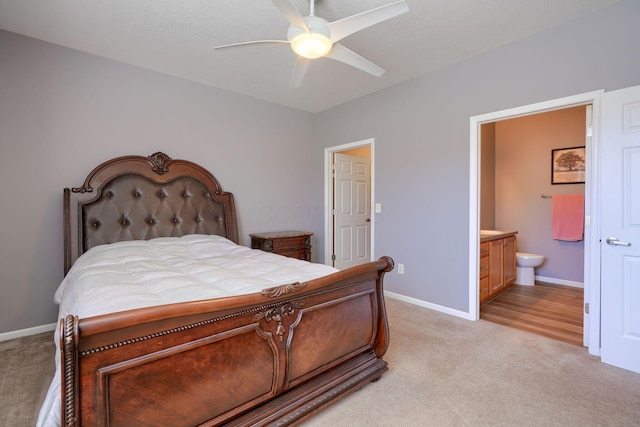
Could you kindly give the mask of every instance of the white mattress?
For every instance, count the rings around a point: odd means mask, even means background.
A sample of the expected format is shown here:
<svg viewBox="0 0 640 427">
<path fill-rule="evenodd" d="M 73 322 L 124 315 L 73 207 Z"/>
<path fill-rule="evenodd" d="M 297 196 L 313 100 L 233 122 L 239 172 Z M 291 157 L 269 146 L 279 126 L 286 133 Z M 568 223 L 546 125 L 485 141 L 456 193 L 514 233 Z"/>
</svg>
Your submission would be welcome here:
<svg viewBox="0 0 640 427">
<path fill-rule="evenodd" d="M 176 238 L 158 238 L 147 241 L 128 241 L 94 247 L 79 258 L 70 270 L 55 293 L 54 300 L 60 306 L 58 319 L 72 313 L 82 318 L 142 307 L 252 293 L 279 285 L 309 280 L 336 272 L 333 267 L 306 262 L 240 246 L 220 236 L 189 235 Z M 58 427 L 61 422 L 61 378 L 59 355 L 56 351 L 56 372 L 40 411 L 37 427 Z M 58 337 L 56 332 L 56 350 L 58 345 Z"/>
</svg>

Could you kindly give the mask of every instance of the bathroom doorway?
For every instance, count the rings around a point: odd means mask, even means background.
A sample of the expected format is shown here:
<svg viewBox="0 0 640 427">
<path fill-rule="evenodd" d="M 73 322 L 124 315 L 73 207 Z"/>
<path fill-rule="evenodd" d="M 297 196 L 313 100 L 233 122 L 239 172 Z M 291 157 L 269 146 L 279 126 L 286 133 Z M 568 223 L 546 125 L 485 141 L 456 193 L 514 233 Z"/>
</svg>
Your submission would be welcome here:
<svg viewBox="0 0 640 427">
<path fill-rule="evenodd" d="M 552 196 L 560 194 L 575 194 L 584 197 L 584 182 L 556 184 L 551 183 L 552 153 L 585 145 L 587 104 L 481 124 L 480 197 L 480 229 L 517 230 L 516 240 L 518 253 L 542 254 L 544 263 L 535 269 L 536 287 L 527 287 L 528 281 L 519 279 L 501 295 L 480 307 L 480 318 L 551 337 L 574 344 L 582 344 L 583 332 L 582 312 L 584 280 L 584 240 L 559 241 L 552 238 Z"/>
<path fill-rule="evenodd" d="M 481 215 L 486 215 L 486 207 L 481 201 L 482 192 L 487 182 L 482 173 L 482 125 L 504 126 L 511 119 L 526 118 L 534 122 L 543 118 L 546 113 L 564 114 L 570 112 L 582 114 L 582 142 L 577 144 L 585 147 L 587 159 L 584 184 L 580 187 L 585 195 L 585 229 L 584 238 L 579 252 L 578 267 L 582 272 L 581 276 L 576 275 L 575 264 L 573 275 L 568 278 L 562 277 L 559 269 L 540 269 L 554 285 L 578 287 L 582 281 L 584 288 L 583 299 L 580 304 L 582 309 L 585 301 L 589 301 L 589 287 L 590 279 L 593 275 L 590 258 L 591 227 L 589 222 L 591 209 L 589 197 L 592 179 L 592 127 L 594 110 L 593 105 L 597 102 L 602 91 L 599 91 L 488 114 L 471 118 L 471 182 L 470 229 L 470 306 L 476 308 L 475 317 L 480 318 L 480 311 L 478 295 L 478 279 L 479 231 L 481 226 L 491 228 L 491 224 L 481 224 Z M 550 221 L 551 200 L 543 197 L 558 193 L 575 192 L 576 188 L 565 187 L 551 184 L 551 151 L 557 144 L 567 146 L 562 139 L 556 139 L 552 131 L 546 138 L 553 146 L 545 146 L 545 153 L 541 155 L 538 165 L 528 165 L 536 170 L 544 170 L 542 178 L 532 178 L 527 182 L 516 182 L 505 178 L 501 185 L 517 187 L 506 189 L 516 193 L 527 193 L 524 202 L 520 200 L 518 209 L 530 210 L 533 203 L 545 210 L 544 221 Z M 536 250 L 535 241 L 539 232 L 531 233 L 529 223 L 522 226 L 516 224 L 515 229 L 522 228 L 518 235 L 525 247 L 519 250 L 538 253 L 548 251 L 543 255 L 554 257 L 554 252 L 546 249 Z M 600 322 L 597 313 L 590 317 L 586 312 L 583 317 L 583 345 L 589 346 L 590 322 Z M 505 212 L 493 212 L 496 217 L 493 228 L 506 227 L 501 223 L 505 218 Z M 529 160 L 535 159 L 532 153 L 525 152 L 518 155 Z M 578 251 L 569 256 L 575 261 Z M 495 176 L 496 181 L 500 182 L 501 176 Z M 515 228 L 507 224 L 507 228 Z M 535 224 L 535 219 L 529 221 Z M 550 230 L 547 235 L 550 240 Z M 539 172 L 526 172 L 530 174 Z"/>
</svg>

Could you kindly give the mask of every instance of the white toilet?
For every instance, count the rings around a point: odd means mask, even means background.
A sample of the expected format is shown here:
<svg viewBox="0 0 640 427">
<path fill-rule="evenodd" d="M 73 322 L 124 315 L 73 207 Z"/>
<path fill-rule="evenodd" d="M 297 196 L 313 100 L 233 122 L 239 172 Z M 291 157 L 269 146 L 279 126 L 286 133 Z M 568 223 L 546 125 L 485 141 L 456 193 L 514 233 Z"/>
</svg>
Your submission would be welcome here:
<svg viewBox="0 0 640 427">
<path fill-rule="evenodd" d="M 515 284 L 522 285 L 533 286 L 535 283 L 535 279 L 534 268 L 539 266 L 543 263 L 545 258 L 543 255 L 520 252 L 516 252 L 516 277 Z"/>
</svg>

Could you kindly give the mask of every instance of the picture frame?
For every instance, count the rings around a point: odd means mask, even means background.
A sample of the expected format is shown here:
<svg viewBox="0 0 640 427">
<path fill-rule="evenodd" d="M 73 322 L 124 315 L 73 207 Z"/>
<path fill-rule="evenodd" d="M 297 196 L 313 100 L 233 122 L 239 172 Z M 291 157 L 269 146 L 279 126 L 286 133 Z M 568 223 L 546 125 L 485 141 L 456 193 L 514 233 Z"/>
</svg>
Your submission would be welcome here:
<svg viewBox="0 0 640 427">
<path fill-rule="evenodd" d="M 585 184 L 586 160 L 586 146 L 575 147 L 556 149 L 552 149 L 551 156 L 551 185 L 562 184 Z"/>
</svg>

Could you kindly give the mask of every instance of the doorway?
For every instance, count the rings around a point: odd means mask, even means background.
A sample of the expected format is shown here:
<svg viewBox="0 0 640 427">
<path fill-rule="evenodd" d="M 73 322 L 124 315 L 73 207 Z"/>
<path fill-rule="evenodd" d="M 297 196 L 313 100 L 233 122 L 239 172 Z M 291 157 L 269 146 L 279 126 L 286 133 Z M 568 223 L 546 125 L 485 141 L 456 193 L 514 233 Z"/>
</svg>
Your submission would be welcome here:
<svg viewBox="0 0 640 427">
<path fill-rule="evenodd" d="M 374 139 L 368 139 L 325 149 L 325 264 L 341 269 L 372 261 L 374 236 L 373 206 L 374 182 Z"/>
<path fill-rule="evenodd" d="M 479 319 L 479 305 L 478 284 L 480 212 L 480 168 L 481 140 L 480 133 L 482 124 L 513 118 L 584 105 L 596 105 L 603 91 L 597 91 L 579 95 L 472 117 L 470 121 L 470 167 L 469 264 L 469 309 L 471 318 Z M 591 287 L 591 283 L 598 284 L 597 275 L 599 271 L 599 255 L 590 250 L 596 228 L 597 214 L 592 208 L 594 196 L 596 196 L 595 187 L 593 181 L 597 174 L 593 153 L 597 150 L 596 141 L 592 139 L 594 116 L 598 112 L 598 108 L 593 108 L 591 115 L 588 119 L 585 145 L 587 161 L 585 177 L 585 222 L 584 245 L 584 301 L 591 305 L 590 313 L 584 313 L 584 331 L 583 344 L 588 347 L 591 354 L 599 355 L 599 289 L 595 286 Z"/>
<path fill-rule="evenodd" d="M 543 254 L 543 263 L 535 269 L 535 286 L 525 286 L 531 283 L 520 274 L 511 276 L 501 294 L 489 298 L 480 308 L 480 318 L 579 345 L 583 343 L 584 242 L 580 223 L 580 235 L 558 240 L 553 238 L 552 199 L 559 195 L 584 195 L 584 184 L 578 176 L 575 182 L 551 183 L 552 153 L 585 146 L 587 116 L 591 116 L 591 105 L 582 105 L 481 124 L 480 162 L 480 230 L 503 230 L 516 231 L 515 240 L 518 253 Z M 492 283 L 498 286 L 497 276 L 492 274 Z"/>
</svg>

